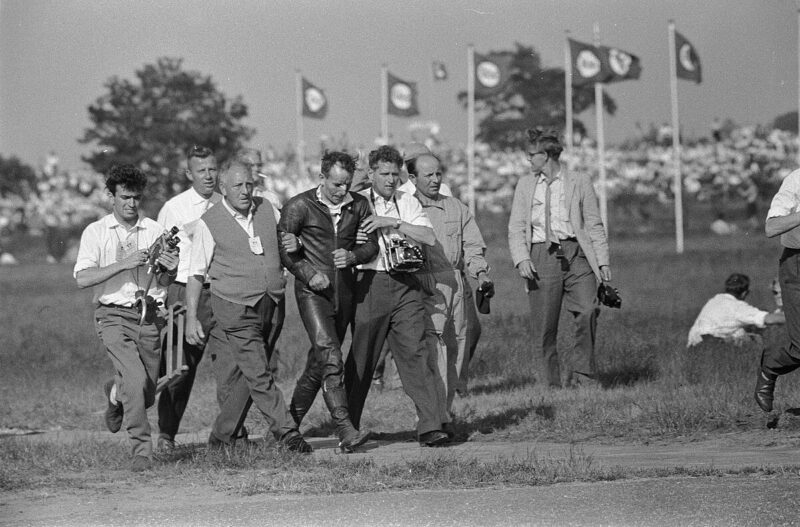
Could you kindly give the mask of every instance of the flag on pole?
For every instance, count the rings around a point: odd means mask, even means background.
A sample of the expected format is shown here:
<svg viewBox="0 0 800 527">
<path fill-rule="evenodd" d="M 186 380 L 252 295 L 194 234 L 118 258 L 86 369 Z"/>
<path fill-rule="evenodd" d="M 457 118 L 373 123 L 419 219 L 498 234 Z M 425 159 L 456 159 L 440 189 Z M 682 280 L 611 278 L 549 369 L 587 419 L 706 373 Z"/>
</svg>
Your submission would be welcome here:
<svg viewBox="0 0 800 527">
<path fill-rule="evenodd" d="M 501 91 L 510 79 L 513 55 L 509 53 L 492 53 L 488 55 L 480 55 L 475 52 L 474 57 L 475 72 L 474 70 L 475 88 L 475 98 L 481 98 L 490 96 Z"/>
<path fill-rule="evenodd" d="M 570 47 L 573 76 L 572 81 L 573 86 L 582 86 L 588 84 L 604 82 L 611 74 L 606 62 L 601 59 L 602 52 L 594 45 L 580 42 L 572 39 L 568 39 Z"/>
<path fill-rule="evenodd" d="M 695 48 L 688 40 L 675 30 L 675 51 L 677 59 L 676 64 L 676 74 L 678 78 L 694 81 L 699 84 L 702 80 L 701 67 L 700 60 Z"/>
<path fill-rule="evenodd" d="M 608 75 L 602 82 L 608 83 L 621 81 L 631 79 L 639 79 L 642 70 L 641 62 L 638 56 L 632 54 L 617 48 L 605 46 L 599 46 L 599 56 Z"/>
<path fill-rule="evenodd" d="M 327 98 L 323 90 L 315 86 L 304 78 L 302 78 L 302 115 L 309 118 L 323 119 L 327 113 L 328 105 Z"/>
<path fill-rule="evenodd" d="M 445 65 L 442 61 L 434 61 L 432 65 L 433 73 L 433 80 L 440 81 L 447 80 L 448 74 Z"/>
<path fill-rule="evenodd" d="M 418 115 L 419 111 L 417 99 L 417 87 L 416 83 L 402 80 L 390 73 L 387 73 L 388 87 L 387 110 L 388 114 L 404 117 L 409 117 Z"/>
</svg>

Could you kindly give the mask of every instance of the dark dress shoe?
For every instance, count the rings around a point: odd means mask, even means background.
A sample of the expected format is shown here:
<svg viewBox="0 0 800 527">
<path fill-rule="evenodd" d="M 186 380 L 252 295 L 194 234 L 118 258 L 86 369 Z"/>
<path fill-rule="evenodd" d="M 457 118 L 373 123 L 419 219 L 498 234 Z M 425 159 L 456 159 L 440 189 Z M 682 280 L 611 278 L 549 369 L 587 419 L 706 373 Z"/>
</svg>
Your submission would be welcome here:
<svg viewBox="0 0 800 527">
<path fill-rule="evenodd" d="M 115 405 L 110 402 L 110 394 L 115 382 L 113 378 L 104 385 L 104 391 L 107 407 L 104 414 L 105 424 L 110 432 L 115 433 L 121 429 L 123 418 L 123 406 L 119 402 Z"/>
<path fill-rule="evenodd" d="M 299 432 L 296 431 L 288 433 L 281 438 L 281 443 L 285 445 L 288 450 L 291 451 L 303 454 L 309 454 L 313 452 L 313 448 L 307 443 Z"/>
<path fill-rule="evenodd" d="M 419 440 L 420 446 L 427 447 L 437 447 L 442 446 L 450 442 L 448 435 L 444 432 L 440 430 L 433 430 L 425 433 L 419 436 Z"/>
<path fill-rule="evenodd" d="M 442 431 L 447 434 L 449 440 L 454 440 L 456 435 L 456 431 L 451 421 L 447 423 L 442 423 Z"/>
<path fill-rule="evenodd" d="M 768 413 L 772 411 L 773 407 L 774 391 L 777 376 L 766 374 L 761 369 L 758 373 L 754 396 L 757 404 L 763 411 Z"/>
</svg>

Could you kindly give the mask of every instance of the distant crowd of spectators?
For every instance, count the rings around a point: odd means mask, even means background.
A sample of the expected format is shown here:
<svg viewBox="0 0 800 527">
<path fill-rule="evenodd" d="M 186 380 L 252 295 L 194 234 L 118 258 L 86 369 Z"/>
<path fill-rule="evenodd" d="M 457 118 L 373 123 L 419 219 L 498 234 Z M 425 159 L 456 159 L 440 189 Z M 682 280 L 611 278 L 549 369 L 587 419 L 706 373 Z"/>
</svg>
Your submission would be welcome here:
<svg viewBox="0 0 800 527">
<path fill-rule="evenodd" d="M 797 166 L 797 135 L 785 131 L 744 127 L 733 130 L 725 136 L 681 147 L 684 194 L 700 201 L 742 203 L 755 215 L 757 202 L 771 196 L 788 173 Z M 51 257 L 58 259 L 64 255 L 63 239 L 108 211 L 103 176 L 88 169 L 62 169 L 54 156 L 49 156 L 44 164 L 36 169 L 38 183 L 26 196 L 0 195 L 0 253 L 9 236 L 21 230 L 37 235 L 48 235 L 52 240 Z M 627 206 L 635 217 L 639 211 L 633 204 L 655 201 L 665 203 L 672 201 L 673 162 L 672 149 L 663 142 L 643 140 L 620 147 L 607 148 L 605 152 L 606 190 L 609 202 Z M 498 151 L 480 142 L 475 149 L 475 198 L 478 211 L 503 212 L 509 209 L 517 179 L 529 169 L 523 150 Z M 274 191 L 285 200 L 315 185 L 319 171 L 319 156 L 309 157 L 301 174 L 294 153 L 278 153 L 268 148 L 263 169 Z M 436 143 L 430 146 L 444 161 L 447 182 L 456 196 L 466 201 L 468 193 L 467 161 L 464 147 Z M 598 151 L 591 140 L 583 138 L 566 159 L 578 171 L 590 173 L 598 187 Z M 354 154 L 360 154 L 359 169 L 365 169 L 364 152 L 350 148 Z"/>
</svg>

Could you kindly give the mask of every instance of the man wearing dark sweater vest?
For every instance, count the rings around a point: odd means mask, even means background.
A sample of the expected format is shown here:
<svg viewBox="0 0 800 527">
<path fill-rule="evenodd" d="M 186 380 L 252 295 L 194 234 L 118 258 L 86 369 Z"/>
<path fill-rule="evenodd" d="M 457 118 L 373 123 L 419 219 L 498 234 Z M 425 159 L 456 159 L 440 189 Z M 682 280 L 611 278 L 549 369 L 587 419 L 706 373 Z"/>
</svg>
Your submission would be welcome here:
<svg viewBox="0 0 800 527">
<path fill-rule="evenodd" d="M 208 275 L 211 294 L 211 307 L 217 323 L 211 332 L 208 345 L 211 356 L 226 355 L 233 360 L 222 360 L 218 363 L 230 366 L 216 373 L 217 381 L 226 383 L 228 394 L 212 429 L 208 444 L 215 446 L 230 445 L 244 422 L 251 403 L 255 404 L 267 421 L 274 436 L 291 450 L 307 453 L 312 449 L 301 436 L 269 369 L 269 351 L 266 345 L 275 308 L 284 295 L 285 281 L 281 267 L 274 210 L 269 201 L 253 197 L 253 180 L 248 167 L 238 161 L 224 165 L 220 179 L 220 189 L 224 198 L 219 206 L 209 209 L 199 220 L 193 244 L 187 287 L 186 337 L 188 342 L 201 342 L 205 335 L 196 315 L 197 303 L 204 279 Z"/>
</svg>

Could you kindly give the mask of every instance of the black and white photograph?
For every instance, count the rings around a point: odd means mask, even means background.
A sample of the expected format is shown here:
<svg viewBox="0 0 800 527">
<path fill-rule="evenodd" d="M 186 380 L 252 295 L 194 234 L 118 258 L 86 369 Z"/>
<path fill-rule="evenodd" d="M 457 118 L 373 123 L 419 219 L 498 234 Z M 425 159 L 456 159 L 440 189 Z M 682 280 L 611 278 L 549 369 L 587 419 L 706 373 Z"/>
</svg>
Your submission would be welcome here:
<svg viewBox="0 0 800 527">
<path fill-rule="evenodd" d="M 800 526 L 800 319 L 800 0 L 0 0 L 0 526 Z"/>
</svg>

